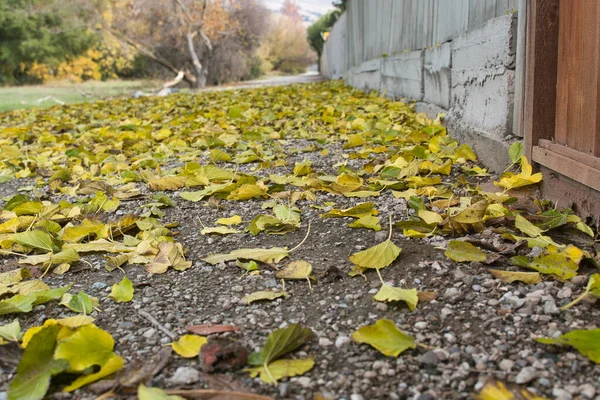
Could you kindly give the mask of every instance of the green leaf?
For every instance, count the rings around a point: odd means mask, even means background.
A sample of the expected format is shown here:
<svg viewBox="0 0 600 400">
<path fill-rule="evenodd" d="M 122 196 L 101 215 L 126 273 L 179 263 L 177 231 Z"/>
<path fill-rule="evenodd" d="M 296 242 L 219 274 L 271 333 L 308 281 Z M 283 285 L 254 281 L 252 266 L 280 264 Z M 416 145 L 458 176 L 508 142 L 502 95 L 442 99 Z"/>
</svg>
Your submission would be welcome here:
<svg viewBox="0 0 600 400">
<path fill-rule="evenodd" d="M 523 144 L 520 142 L 515 142 L 510 146 L 509 151 L 509 156 L 513 164 L 520 162 L 521 157 L 523 154 Z"/>
<path fill-rule="evenodd" d="M 125 275 L 119 284 L 113 284 L 109 297 L 113 298 L 117 303 L 130 302 L 133 298 L 134 292 L 134 288 L 132 282 Z"/>
<path fill-rule="evenodd" d="M 15 319 L 14 321 L 6 325 L 0 326 L 0 338 L 10 341 L 18 342 L 22 335 L 20 324 L 18 319 Z"/>
<path fill-rule="evenodd" d="M 390 265 L 399 255 L 402 250 L 388 239 L 384 242 L 363 251 L 354 254 L 349 257 L 350 261 L 359 267 L 373 269 L 381 269 Z"/>
<path fill-rule="evenodd" d="M 242 259 L 259 261 L 268 264 L 272 264 L 277 263 L 289 255 L 288 249 L 275 247 L 268 249 L 238 249 L 226 254 L 216 254 L 205 257 L 202 260 L 210 264 L 215 265 L 224 262 Z"/>
<path fill-rule="evenodd" d="M 33 308 L 34 303 L 37 297 L 36 293 L 24 296 L 25 295 L 16 295 L 8 299 L 0 301 L 0 315 L 15 313 L 23 313 L 30 312 Z"/>
<path fill-rule="evenodd" d="M 46 327 L 39 332 L 32 338 L 24 352 L 18 366 L 16 375 L 10 383 L 7 394 L 7 400 L 39 400 L 44 398 L 50 384 L 51 377 L 60 373 L 68 369 L 69 363 L 65 360 L 53 357 L 60 326 L 55 325 Z"/>
<path fill-rule="evenodd" d="M 92 312 L 94 308 L 98 306 L 99 302 L 97 298 L 88 296 L 85 292 L 81 291 L 76 295 L 72 295 L 66 292 L 62 297 L 60 303 L 62 305 L 77 313 L 88 314 Z"/>
<path fill-rule="evenodd" d="M 293 324 L 285 328 L 274 330 L 269 336 L 266 343 L 260 352 L 256 352 L 250 355 L 248 359 L 248 364 L 253 365 L 266 365 L 288 353 L 294 351 L 312 338 L 313 334 L 310 329 L 303 327 L 299 324 Z"/>
<path fill-rule="evenodd" d="M 586 297 L 590 295 L 600 299 L 600 274 L 593 274 L 590 278 L 587 285 L 585 292 L 579 297 L 572 302 L 565 306 L 560 309 L 564 310 L 570 308 L 578 303 Z"/>
<path fill-rule="evenodd" d="M 415 309 L 418 303 L 418 293 L 417 289 L 405 289 L 399 288 L 384 284 L 379 291 L 374 297 L 375 301 L 386 302 L 404 301 L 412 312 Z"/>
<path fill-rule="evenodd" d="M 35 231 L 30 231 L 13 234 L 11 238 L 16 243 L 36 249 L 44 250 L 48 252 L 54 252 L 55 248 L 54 244 L 51 237 L 45 232 L 37 230 L 33 230 Z"/>
<path fill-rule="evenodd" d="M 593 329 L 589 330 L 578 330 L 572 331 L 557 338 L 538 338 L 537 341 L 544 344 L 568 345 L 575 348 L 583 355 L 587 357 L 596 364 L 600 364 L 600 329 Z"/>
<path fill-rule="evenodd" d="M 412 349 L 416 348 L 415 339 L 399 330 L 392 320 L 380 319 L 374 325 L 364 326 L 353 333 L 352 338 L 359 343 L 365 343 L 370 345 L 385 355 L 396 357 L 409 348 Z"/>
<path fill-rule="evenodd" d="M 569 280 L 577 275 L 578 265 L 566 256 L 564 254 L 556 253 L 554 254 L 547 254 L 536 257 L 528 267 L 541 273 L 544 274 L 554 275 L 561 280 Z"/>
<path fill-rule="evenodd" d="M 515 227 L 532 238 L 536 238 L 542 236 L 544 231 L 533 224 L 518 214 L 515 219 Z"/>
<path fill-rule="evenodd" d="M 151 388 L 147 387 L 142 384 L 138 385 L 138 393 L 137 391 L 138 400 L 186 400 L 183 397 L 175 395 L 169 395 L 159 388 Z"/>
<path fill-rule="evenodd" d="M 485 261 L 487 257 L 485 253 L 470 243 L 463 241 L 455 240 L 451 240 L 448 244 L 449 249 L 444 252 L 445 256 L 457 262 L 470 262 L 475 261 L 480 262 Z"/>
<path fill-rule="evenodd" d="M 252 368 L 245 369 L 245 371 L 250 373 L 250 377 L 254 378 L 259 375 L 262 381 L 268 384 L 274 384 L 279 380 L 286 377 L 291 377 L 301 375 L 311 370 L 314 366 L 314 360 L 310 358 L 305 359 L 283 359 L 277 360 L 271 363 L 266 367 L 263 365 Z"/>
</svg>

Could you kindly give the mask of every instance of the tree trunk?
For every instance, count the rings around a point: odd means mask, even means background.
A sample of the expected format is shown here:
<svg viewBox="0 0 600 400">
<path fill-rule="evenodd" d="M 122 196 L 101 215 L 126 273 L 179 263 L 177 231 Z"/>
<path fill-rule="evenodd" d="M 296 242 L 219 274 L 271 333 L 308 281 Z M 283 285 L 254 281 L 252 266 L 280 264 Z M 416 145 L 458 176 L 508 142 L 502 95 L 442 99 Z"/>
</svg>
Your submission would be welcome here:
<svg viewBox="0 0 600 400">
<path fill-rule="evenodd" d="M 187 39 L 188 49 L 194 67 L 195 73 L 195 81 L 193 87 L 196 88 L 203 88 L 206 86 L 207 76 L 207 72 L 201 63 L 195 48 L 193 39 L 197 32 L 188 31 L 187 36 L 186 34 Z"/>
</svg>

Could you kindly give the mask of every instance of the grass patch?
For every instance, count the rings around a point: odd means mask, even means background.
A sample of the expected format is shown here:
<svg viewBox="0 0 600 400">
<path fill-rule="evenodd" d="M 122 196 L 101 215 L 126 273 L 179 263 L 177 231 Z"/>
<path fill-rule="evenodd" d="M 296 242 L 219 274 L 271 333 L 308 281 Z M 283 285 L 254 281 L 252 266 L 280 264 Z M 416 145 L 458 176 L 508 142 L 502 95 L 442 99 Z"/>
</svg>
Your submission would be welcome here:
<svg viewBox="0 0 600 400">
<path fill-rule="evenodd" d="M 44 85 L 0 87 L 0 111 L 5 111 L 17 109 L 36 108 L 50 107 L 59 103 L 50 99 L 43 101 L 39 100 L 51 96 L 68 104 L 72 103 L 96 101 L 102 99 L 130 96 L 135 91 L 140 90 L 147 92 L 153 89 L 160 87 L 161 83 L 145 80 L 131 80 L 125 81 L 114 80 L 110 81 L 93 81 L 77 84 L 66 82 L 57 82 Z"/>
</svg>

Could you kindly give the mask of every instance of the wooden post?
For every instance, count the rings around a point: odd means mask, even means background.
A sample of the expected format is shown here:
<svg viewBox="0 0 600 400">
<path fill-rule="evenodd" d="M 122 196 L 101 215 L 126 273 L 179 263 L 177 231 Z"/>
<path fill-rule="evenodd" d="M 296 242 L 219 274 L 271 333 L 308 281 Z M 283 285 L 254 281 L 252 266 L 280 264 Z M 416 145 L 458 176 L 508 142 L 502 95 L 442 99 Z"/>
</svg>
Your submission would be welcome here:
<svg viewBox="0 0 600 400">
<path fill-rule="evenodd" d="M 531 161 L 533 147 L 537 145 L 540 139 L 552 140 L 555 132 L 558 56 L 559 16 L 560 0 L 529 0 L 527 12 L 526 70 L 525 83 L 524 120 L 524 148 L 525 154 Z"/>
</svg>

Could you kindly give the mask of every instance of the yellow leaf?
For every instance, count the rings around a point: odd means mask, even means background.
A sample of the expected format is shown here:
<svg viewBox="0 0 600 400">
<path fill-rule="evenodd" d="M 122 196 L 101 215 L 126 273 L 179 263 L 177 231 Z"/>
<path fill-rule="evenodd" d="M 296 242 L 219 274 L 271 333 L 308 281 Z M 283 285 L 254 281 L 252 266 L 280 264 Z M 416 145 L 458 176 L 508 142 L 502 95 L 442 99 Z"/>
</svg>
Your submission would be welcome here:
<svg viewBox="0 0 600 400">
<path fill-rule="evenodd" d="M 151 190 L 156 191 L 166 191 L 164 190 L 173 191 L 179 189 L 185 186 L 186 177 L 180 176 L 170 176 L 156 179 L 152 179 L 148 181 L 148 186 Z"/>
<path fill-rule="evenodd" d="M 291 261 L 287 266 L 280 270 L 276 272 L 275 277 L 279 279 L 297 280 L 304 279 L 309 279 L 312 273 L 313 269 L 312 265 L 308 262 L 303 260 Z"/>
<path fill-rule="evenodd" d="M 92 324 L 88 324 L 77 328 L 76 332 L 69 337 L 61 341 L 58 345 L 55 352 L 55 359 L 64 359 L 68 361 L 72 370 L 80 372 L 94 366 L 103 366 L 116 355 L 113 353 L 114 345 L 114 340 L 109 333 Z"/>
<path fill-rule="evenodd" d="M 502 382 L 498 381 L 490 381 L 485 385 L 481 391 L 475 398 L 477 400 L 514 400 L 518 399 L 529 400 L 548 400 L 527 390 L 527 389 L 515 387 L 510 389 Z"/>
<path fill-rule="evenodd" d="M 455 240 L 451 240 L 448 244 L 449 249 L 444 252 L 445 256 L 457 262 L 470 262 L 475 261 L 480 262 L 485 261 L 487 257 L 485 253 L 470 243 L 463 241 Z"/>
<path fill-rule="evenodd" d="M 274 291 L 259 291 L 243 297 L 241 300 L 249 304 L 253 302 L 258 301 L 266 300 L 271 301 L 281 297 L 288 297 L 288 293 L 285 291 L 276 292 Z"/>
<path fill-rule="evenodd" d="M 543 274 L 548 274 L 556 276 L 561 280 L 569 280 L 577 275 L 578 265 L 566 256 L 563 254 L 545 254 L 535 258 L 528 268 L 535 270 Z"/>
<path fill-rule="evenodd" d="M 63 390 L 65 392 L 70 392 L 75 390 L 90 383 L 95 382 L 101 379 L 109 376 L 120 370 L 124 365 L 124 360 L 119 356 L 113 353 L 111 357 L 102 365 L 99 371 L 92 373 L 88 375 L 80 376 Z"/>
<path fill-rule="evenodd" d="M 169 395 L 159 388 L 155 388 L 147 387 L 143 384 L 138 385 L 138 390 L 137 394 L 138 400 L 186 400 L 183 397 L 175 395 Z"/>
<path fill-rule="evenodd" d="M 234 215 L 234 216 L 227 218 L 221 218 L 216 221 L 217 224 L 229 226 L 234 225 L 238 225 L 242 223 L 242 218 L 238 215 Z"/>
<path fill-rule="evenodd" d="M 202 336 L 188 334 L 181 337 L 178 341 L 171 344 L 174 351 L 181 356 L 185 358 L 192 358 L 197 356 L 200 352 L 202 346 L 207 343 L 207 338 Z"/>
<path fill-rule="evenodd" d="M 374 325 L 364 326 L 352 334 L 352 338 L 359 343 L 365 343 L 370 345 L 385 355 L 396 357 L 409 348 L 414 349 L 416 346 L 415 339 L 399 330 L 395 324 L 391 320 L 379 319 Z"/>
<path fill-rule="evenodd" d="M 269 264 L 277 263 L 289 255 L 288 249 L 275 247 L 268 249 L 238 249 L 226 254 L 216 254 L 205 257 L 202 260 L 210 264 L 215 265 L 224 262 L 241 259 L 254 260 Z"/>
<path fill-rule="evenodd" d="M 241 233 L 241 231 L 227 227 L 223 226 L 221 227 L 205 227 L 199 232 L 203 235 L 214 234 L 226 235 L 231 234 L 236 234 Z"/>
<path fill-rule="evenodd" d="M 363 251 L 354 254 L 349 257 L 351 262 L 363 268 L 380 269 L 389 265 L 397 258 L 401 251 L 402 250 L 388 239 L 384 242 Z"/>
<path fill-rule="evenodd" d="M 502 187 L 509 190 L 538 183 L 543 179 L 542 173 L 537 173 L 532 175 L 532 168 L 525 156 L 521 156 L 521 164 L 522 172 L 519 174 L 514 174 L 509 172 L 504 174 L 498 182 L 494 182 L 495 185 Z"/>
<path fill-rule="evenodd" d="M 419 210 L 418 215 L 426 224 L 430 225 L 435 224 L 439 224 L 443 222 L 443 220 L 442 216 L 434 212 L 425 210 L 421 209 L 423 210 Z"/>
<path fill-rule="evenodd" d="M 244 371 L 249 372 L 252 378 L 259 376 L 262 381 L 268 384 L 275 384 L 279 380 L 286 377 L 291 377 L 301 375 L 311 370 L 314 365 L 314 360 L 310 358 L 305 359 L 282 359 L 274 361 L 265 366 L 261 366 L 245 369 Z"/>
<path fill-rule="evenodd" d="M 229 200 L 239 200 L 237 201 L 246 200 L 263 197 L 266 193 L 266 190 L 256 184 L 244 184 L 231 192 L 227 198 Z"/>
<path fill-rule="evenodd" d="M 451 217 L 451 221 L 452 220 L 461 224 L 476 224 L 482 222 L 486 211 L 488 206 L 488 202 L 484 200 L 483 200 L 471 205 L 461 212 Z"/>
<path fill-rule="evenodd" d="M 529 284 L 536 284 L 541 282 L 541 277 L 540 273 L 524 272 L 518 272 L 489 269 L 488 271 L 496 278 L 505 283 L 512 283 L 516 281 L 520 281 Z"/>
<path fill-rule="evenodd" d="M 362 228 L 371 229 L 375 231 L 381 231 L 381 226 L 379 223 L 379 218 L 374 216 L 369 215 L 362 217 L 355 221 L 347 225 L 352 228 Z"/>
<path fill-rule="evenodd" d="M 350 208 L 346 209 L 333 209 L 326 213 L 321 215 L 322 218 L 330 218 L 349 217 L 360 218 L 365 216 L 374 215 L 374 216 L 378 215 L 378 211 L 374 207 L 374 203 L 370 202 L 366 202 Z"/>
</svg>

